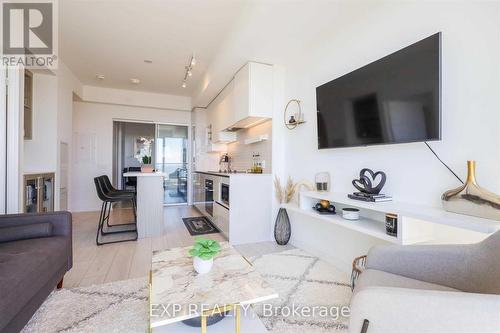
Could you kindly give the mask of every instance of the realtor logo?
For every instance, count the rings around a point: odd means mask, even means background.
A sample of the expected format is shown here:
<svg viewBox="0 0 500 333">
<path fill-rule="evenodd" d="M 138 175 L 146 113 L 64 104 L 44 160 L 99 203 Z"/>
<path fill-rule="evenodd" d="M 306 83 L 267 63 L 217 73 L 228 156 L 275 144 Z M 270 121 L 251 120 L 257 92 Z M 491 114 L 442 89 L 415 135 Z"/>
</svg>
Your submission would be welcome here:
<svg viewBox="0 0 500 333">
<path fill-rule="evenodd" d="M 55 34 L 57 31 L 56 21 L 57 16 L 55 10 L 56 5 L 54 1 L 47 0 L 45 1 L 32 2 L 18 1 L 2 1 L 2 64 L 8 66 L 22 65 L 29 68 L 37 67 L 54 68 L 56 57 L 55 53 L 57 41 L 57 37 Z"/>
</svg>

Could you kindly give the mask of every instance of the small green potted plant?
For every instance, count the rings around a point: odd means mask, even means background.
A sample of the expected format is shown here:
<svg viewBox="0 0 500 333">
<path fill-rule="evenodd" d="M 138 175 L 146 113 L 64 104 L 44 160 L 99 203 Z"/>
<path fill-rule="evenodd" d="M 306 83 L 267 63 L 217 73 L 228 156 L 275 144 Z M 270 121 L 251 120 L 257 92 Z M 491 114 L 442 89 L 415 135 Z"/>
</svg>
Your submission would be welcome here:
<svg viewBox="0 0 500 333">
<path fill-rule="evenodd" d="M 141 165 L 141 172 L 146 173 L 152 173 L 154 170 L 152 163 L 152 154 L 154 139 L 150 137 L 138 137 L 136 140 L 136 145 L 135 149 L 136 153 L 135 157 Z"/>
<path fill-rule="evenodd" d="M 203 274 L 207 273 L 211 270 L 213 263 L 213 258 L 219 253 L 221 249 L 220 245 L 217 241 L 204 238 L 200 237 L 195 239 L 195 243 L 192 249 L 189 250 L 189 255 L 193 257 L 193 264 L 194 268 L 199 274 Z"/>
<path fill-rule="evenodd" d="M 152 157 L 147 155 L 144 155 L 142 158 L 141 172 L 145 173 L 149 173 L 153 172 L 153 167 L 151 163 L 152 163 Z"/>
</svg>

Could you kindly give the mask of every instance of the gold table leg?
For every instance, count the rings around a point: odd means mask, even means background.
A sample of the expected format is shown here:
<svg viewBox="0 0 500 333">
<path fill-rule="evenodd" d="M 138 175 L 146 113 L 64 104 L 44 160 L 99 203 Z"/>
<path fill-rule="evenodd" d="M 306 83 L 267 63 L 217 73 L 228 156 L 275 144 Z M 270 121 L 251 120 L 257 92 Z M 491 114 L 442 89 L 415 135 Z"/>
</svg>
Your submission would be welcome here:
<svg viewBox="0 0 500 333">
<path fill-rule="evenodd" d="M 207 316 L 206 316 L 203 314 L 202 313 L 201 320 L 201 332 L 203 333 L 207 333 Z"/>
<path fill-rule="evenodd" d="M 235 304 L 234 308 L 235 314 L 235 325 L 236 333 L 240 333 L 241 325 L 241 309 L 239 304 Z"/>
<path fill-rule="evenodd" d="M 203 333 L 207 333 L 207 318 L 209 315 L 213 315 L 215 313 L 220 313 L 218 314 L 224 313 L 232 309 L 234 310 L 235 320 L 235 331 L 236 333 L 240 333 L 241 331 L 241 308 L 240 304 L 236 304 L 232 305 L 228 305 L 223 307 L 222 309 L 218 309 L 218 311 L 209 310 L 202 313 L 201 318 L 201 332 Z"/>
</svg>

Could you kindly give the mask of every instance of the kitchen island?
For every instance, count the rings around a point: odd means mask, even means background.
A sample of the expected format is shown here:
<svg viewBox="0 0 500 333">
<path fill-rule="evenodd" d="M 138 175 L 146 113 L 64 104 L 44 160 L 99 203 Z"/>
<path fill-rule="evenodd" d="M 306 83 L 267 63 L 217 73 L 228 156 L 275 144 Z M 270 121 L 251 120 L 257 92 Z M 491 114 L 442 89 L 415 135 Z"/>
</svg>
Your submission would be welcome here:
<svg viewBox="0 0 500 333">
<path fill-rule="evenodd" d="M 124 177 L 137 177 L 137 222 L 138 238 L 152 237 L 161 235 L 163 233 L 164 225 L 163 202 L 164 193 L 163 182 L 165 175 L 164 173 L 156 172 L 152 173 L 128 172 L 123 174 Z"/>
</svg>

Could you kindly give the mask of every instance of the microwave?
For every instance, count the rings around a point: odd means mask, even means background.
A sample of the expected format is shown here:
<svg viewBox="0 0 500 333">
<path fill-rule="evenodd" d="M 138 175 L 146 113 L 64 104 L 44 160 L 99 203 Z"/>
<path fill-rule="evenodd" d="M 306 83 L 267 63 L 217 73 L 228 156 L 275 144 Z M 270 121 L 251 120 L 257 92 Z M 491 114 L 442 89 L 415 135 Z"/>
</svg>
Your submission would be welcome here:
<svg viewBox="0 0 500 333">
<path fill-rule="evenodd" d="M 230 197 L 229 184 L 225 183 L 221 183 L 220 197 L 220 201 L 227 206 L 231 205 L 230 204 Z"/>
</svg>

